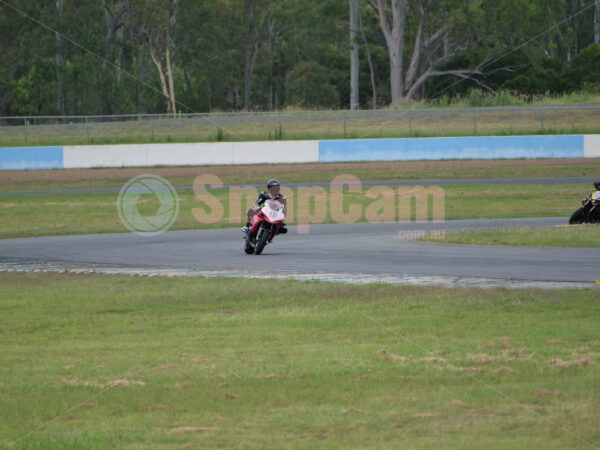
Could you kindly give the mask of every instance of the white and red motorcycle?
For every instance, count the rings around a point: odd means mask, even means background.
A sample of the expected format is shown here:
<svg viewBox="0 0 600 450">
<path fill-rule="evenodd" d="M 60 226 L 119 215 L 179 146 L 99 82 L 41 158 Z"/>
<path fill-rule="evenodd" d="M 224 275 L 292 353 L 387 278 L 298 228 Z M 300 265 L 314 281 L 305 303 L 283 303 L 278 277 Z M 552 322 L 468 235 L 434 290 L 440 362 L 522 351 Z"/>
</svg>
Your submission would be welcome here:
<svg viewBox="0 0 600 450">
<path fill-rule="evenodd" d="M 245 237 L 245 252 L 248 254 L 260 255 L 268 243 L 272 242 L 273 239 L 280 231 L 285 219 L 285 208 L 283 204 L 276 200 L 267 200 L 257 214 L 255 214 L 250 223 L 249 229 Z"/>
</svg>

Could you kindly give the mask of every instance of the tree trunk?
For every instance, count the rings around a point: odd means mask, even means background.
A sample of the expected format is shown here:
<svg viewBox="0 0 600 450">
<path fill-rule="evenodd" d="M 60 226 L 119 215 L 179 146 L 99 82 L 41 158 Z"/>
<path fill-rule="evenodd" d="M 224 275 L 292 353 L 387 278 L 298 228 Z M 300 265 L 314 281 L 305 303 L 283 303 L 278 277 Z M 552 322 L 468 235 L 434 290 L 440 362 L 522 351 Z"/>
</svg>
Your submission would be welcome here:
<svg viewBox="0 0 600 450">
<path fill-rule="evenodd" d="M 357 109 L 359 105 L 359 53 L 357 32 L 358 28 L 358 0 L 349 0 L 350 14 L 350 30 L 349 30 L 350 46 L 350 109 L 353 110 Z"/>
<path fill-rule="evenodd" d="M 389 26 L 384 7 L 383 0 L 377 0 L 378 10 L 381 28 L 385 37 L 390 61 L 390 74 L 391 86 L 392 106 L 398 106 L 402 103 L 404 86 L 403 81 L 403 40 L 405 24 L 407 4 L 407 0 L 392 0 L 392 27 Z"/>
<path fill-rule="evenodd" d="M 57 110 L 59 115 L 66 115 L 64 84 L 64 42 L 59 32 L 55 32 L 56 63 L 56 80 Z M 58 17 L 58 23 L 62 22 L 63 8 L 63 0 L 56 0 L 56 9 Z"/>
<path fill-rule="evenodd" d="M 166 34 L 166 67 L 167 77 L 169 90 L 170 112 L 175 115 L 177 111 L 175 97 L 173 77 L 172 70 L 172 65 L 171 63 L 169 46 L 170 44 L 169 36 L 169 32 L 167 29 Z"/>
<path fill-rule="evenodd" d="M 275 90 L 274 86 L 275 72 L 275 40 L 274 21 L 270 14 L 267 20 L 268 46 L 269 50 L 269 91 L 268 106 L 270 111 L 274 111 L 276 109 L 275 98 Z"/>
<path fill-rule="evenodd" d="M 258 43 L 261 35 L 264 22 L 258 25 L 256 18 L 256 12 L 252 5 L 252 0 L 244 0 L 244 12 L 246 24 L 246 50 L 244 68 L 244 110 L 249 111 L 251 107 L 251 87 L 254 68 L 259 51 L 259 47 Z"/>
<path fill-rule="evenodd" d="M 362 18 L 363 17 L 359 16 L 360 27 L 361 33 L 365 46 L 370 73 L 371 84 L 372 90 L 372 109 L 377 109 L 377 90 L 375 74 L 369 45 L 368 41 L 365 34 L 362 22 Z"/>
<path fill-rule="evenodd" d="M 594 43 L 596 44 L 600 44 L 600 28 L 599 17 L 600 0 L 595 0 L 594 7 L 594 14 L 593 18 L 594 30 Z"/>
<path fill-rule="evenodd" d="M 120 84 L 121 72 L 121 61 L 123 53 L 123 19 L 125 7 L 123 0 L 118 1 L 116 14 L 113 10 L 107 0 L 103 0 L 103 6 L 105 13 L 107 31 L 105 56 L 102 65 L 103 71 L 107 73 L 109 64 L 112 65 L 111 61 L 113 54 L 113 49 L 116 42 L 116 57 L 114 62 L 117 84 Z"/>
<path fill-rule="evenodd" d="M 252 26 L 254 23 L 254 16 L 251 4 L 251 0 L 244 0 L 244 10 L 246 25 L 246 49 L 244 65 L 244 110 L 249 111 L 250 107 L 251 93 L 251 83 L 252 79 L 251 66 L 252 56 L 254 43 L 251 36 Z"/>
<path fill-rule="evenodd" d="M 163 67 L 160 61 L 154 54 L 152 48 L 149 48 L 149 53 L 152 60 L 155 65 L 158 72 L 161 86 L 161 89 L 165 102 L 168 115 L 172 113 L 171 108 L 171 103 L 169 95 L 169 91 L 167 85 L 167 83 Z"/>
</svg>

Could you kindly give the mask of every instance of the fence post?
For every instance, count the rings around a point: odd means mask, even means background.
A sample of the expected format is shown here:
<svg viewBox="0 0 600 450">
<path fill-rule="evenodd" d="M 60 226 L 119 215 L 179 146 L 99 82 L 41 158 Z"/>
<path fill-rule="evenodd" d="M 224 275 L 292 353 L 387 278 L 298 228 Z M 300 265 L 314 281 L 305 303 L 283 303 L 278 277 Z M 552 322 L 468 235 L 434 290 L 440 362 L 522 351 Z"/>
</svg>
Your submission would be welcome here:
<svg viewBox="0 0 600 450">
<path fill-rule="evenodd" d="M 27 132 L 28 122 L 26 116 L 24 119 L 24 141 L 27 146 L 28 140 L 28 130 Z"/>
<path fill-rule="evenodd" d="M 476 137 L 477 133 L 476 116 L 476 115 L 475 111 L 473 111 L 473 128 L 474 134 Z"/>
<path fill-rule="evenodd" d="M 544 111 L 542 110 L 540 114 L 541 128 L 542 132 L 544 132 Z"/>
<path fill-rule="evenodd" d="M 88 116 L 85 116 L 85 123 L 86 129 L 87 143 L 90 144 L 90 136 L 89 129 Z"/>
<path fill-rule="evenodd" d="M 411 116 L 411 112 L 412 111 L 408 110 L 408 120 L 409 136 L 412 136 L 412 131 Z"/>
<path fill-rule="evenodd" d="M 347 136 L 346 121 L 346 111 L 343 112 L 344 130 L 344 138 L 348 137 Z"/>
<path fill-rule="evenodd" d="M 154 142 L 155 138 L 154 121 L 154 117 L 152 117 L 150 118 L 151 124 L 151 131 L 152 135 L 151 136 L 151 142 Z"/>
</svg>

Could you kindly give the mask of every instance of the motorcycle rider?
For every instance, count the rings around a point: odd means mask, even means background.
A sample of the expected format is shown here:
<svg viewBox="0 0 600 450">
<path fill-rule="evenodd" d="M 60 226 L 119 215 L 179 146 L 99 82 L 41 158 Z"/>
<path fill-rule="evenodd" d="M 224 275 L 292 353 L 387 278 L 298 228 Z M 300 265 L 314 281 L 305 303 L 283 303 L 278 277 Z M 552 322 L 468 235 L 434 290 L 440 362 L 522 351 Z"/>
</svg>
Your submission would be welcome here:
<svg viewBox="0 0 600 450">
<path fill-rule="evenodd" d="M 251 220 L 259 211 L 267 200 L 277 200 L 284 206 L 284 214 L 287 215 L 287 201 L 285 196 L 280 193 L 280 185 L 279 181 L 275 179 L 272 179 L 267 182 L 267 190 L 260 193 L 258 198 L 254 204 L 253 208 L 248 209 L 247 214 L 247 223 L 241 230 L 246 234 L 249 230 Z M 284 222 L 279 229 L 278 234 L 283 234 L 287 233 L 287 228 Z"/>
<path fill-rule="evenodd" d="M 597 181 L 593 183 L 596 190 L 594 193 L 592 193 L 591 197 L 593 201 L 600 201 L 600 181 Z"/>
</svg>

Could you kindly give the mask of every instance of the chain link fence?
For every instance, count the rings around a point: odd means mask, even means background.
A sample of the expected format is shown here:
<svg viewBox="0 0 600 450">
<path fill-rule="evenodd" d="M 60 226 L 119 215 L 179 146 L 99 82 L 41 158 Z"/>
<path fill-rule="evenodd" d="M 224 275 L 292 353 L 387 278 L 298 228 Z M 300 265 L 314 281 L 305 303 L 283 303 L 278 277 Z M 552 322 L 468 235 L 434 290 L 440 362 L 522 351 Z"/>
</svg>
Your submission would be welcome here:
<svg viewBox="0 0 600 450">
<path fill-rule="evenodd" d="M 0 147 L 50 145 L 121 144 L 127 143 L 298 140 L 360 138 L 378 138 L 539 134 L 569 134 L 600 133 L 600 106 L 507 107 L 464 109 L 380 110 L 299 112 L 183 114 L 175 115 L 70 116 L 0 117 Z"/>
</svg>

